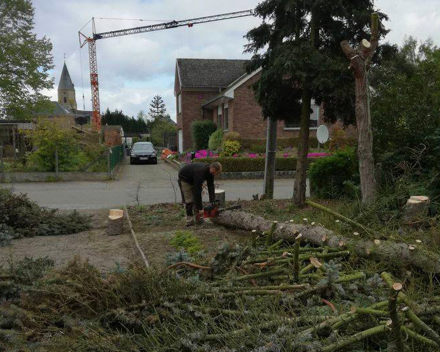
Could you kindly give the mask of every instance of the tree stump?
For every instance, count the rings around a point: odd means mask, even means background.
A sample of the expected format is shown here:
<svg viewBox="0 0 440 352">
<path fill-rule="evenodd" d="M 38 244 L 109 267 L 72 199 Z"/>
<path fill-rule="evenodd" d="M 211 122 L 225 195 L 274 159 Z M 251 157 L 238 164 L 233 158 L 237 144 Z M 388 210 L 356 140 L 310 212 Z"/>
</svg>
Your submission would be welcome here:
<svg viewBox="0 0 440 352">
<path fill-rule="evenodd" d="M 215 200 L 219 202 L 220 209 L 225 207 L 225 190 L 217 189 L 215 191 Z"/>
<path fill-rule="evenodd" d="M 114 236 L 123 234 L 124 230 L 124 211 L 119 209 L 111 209 L 109 215 L 107 225 L 107 229 L 106 234 L 110 236 Z"/>
<path fill-rule="evenodd" d="M 403 218 L 405 223 L 410 223 L 418 219 L 427 215 L 429 206 L 430 205 L 430 201 L 429 197 L 423 196 L 411 196 L 404 207 L 404 213 Z"/>
</svg>

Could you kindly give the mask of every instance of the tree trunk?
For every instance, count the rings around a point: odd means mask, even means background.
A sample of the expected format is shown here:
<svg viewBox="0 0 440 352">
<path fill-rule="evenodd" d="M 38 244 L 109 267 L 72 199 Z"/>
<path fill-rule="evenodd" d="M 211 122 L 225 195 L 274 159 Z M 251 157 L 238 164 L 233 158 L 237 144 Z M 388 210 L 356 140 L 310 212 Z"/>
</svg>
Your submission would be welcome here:
<svg viewBox="0 0 440 352">
<path fill-rule="evenodd" d="M 273 199 L 274 189 L 275 170 L 276 154 L 276 149 L 277 131 L 278 121 L 272 118 L 268 118 L 267 131 L 266 156 L 265 164 L 264 185 L 264 197 L 267 199 Z"/>
<path fill-rule="evenodd" d="M 307 159 L 309 140 L 310 116 L 312 92 L 310 88 L 311 84 L 311 77 L 306 77 L 303 83 L 302 101 L 301 114 L 300 131 L 295 179 L 293 200 L 295 205 L 299 207 L 304 207 L 306 198 L 306 189 L 307 169 L 308 163 Z M 316 15 L 314 10 L 312 8 L 311 19 L 311 24 L 310 43 L 312 48 L 316 49 L 318 46 L 319 31 L 316 24 Z"/>
<path fill-rule="evenodd" d="M 273 234 L 273 240 L 277 241 L 281 239 L 294 242 L 298 234 L 302 234 L 302 240 L 318 246 L 323 245 L 339 249 L 345 246 L 354 254 L 360 257 L 379 261 L 393 262 L 400 266 L 413 266 L 429 273 L 440 273 L 440 255 L 435 253 L 424 250 L 420 250 L 403 243 L 398 243 L 390 241 L 381 241 L 380 243 L 366 240 L 356 240 L 339 235 L 323 227 L 297 224 L 278 224 Z M 259 233 L 268 232 L 273 223 L 259 216 L 242 211 L 225 211 L 211 221 L 223 226 L 250 231 L 255 230 Z"/>
<path fill-rule="evenodd" d="M 373 152 L 373 139 L 371 125 L 371 121 L 369 113 L 368 84 L 367 72 L 365 68 L 361 68 L 359 73 L 355 75 L 356 99 L 356 118 L 358 137 L 358 151 L 360 180 L 362 197 L 362 203 L 369 204 L 374 201 L 376 184 L 375 181 L 375 176 Z"/>
<path fill-rule="evenodd" d="M 363 204 L 369 204 L 374 201 L 376 188 L 373 152 L 373 139 L 371 125 L 368 73 L 373 55 L 378 45 L 378 13 L 373 13 L 371 17 L 372 21 L 371 28 L 371 43 L 363 39 L 357 49 L 353 49 L 347 41 L 340 42 L 342 49 L 350 61 L 349 68 L 353 70 L 355 78 L 356 107 L 355 109 L 358 137 L 358 148 L 359 168 L 362 198 Z"/>
<path fill-rule="evenodd" d="M 299 207 L 304 207 L 306 198 L 306 190 L 307 168 L 308 164 L 307 159 L 309 140 L 310 114 L 311 104 L 311 92 L 309 88 L 309 79 L 307 79 L 304 85 L 302 96 L 302 100 L 301 117 L 298 150 L 296 171 L 295 178 L 293 199 L 295 204 Z"/>
</svg>

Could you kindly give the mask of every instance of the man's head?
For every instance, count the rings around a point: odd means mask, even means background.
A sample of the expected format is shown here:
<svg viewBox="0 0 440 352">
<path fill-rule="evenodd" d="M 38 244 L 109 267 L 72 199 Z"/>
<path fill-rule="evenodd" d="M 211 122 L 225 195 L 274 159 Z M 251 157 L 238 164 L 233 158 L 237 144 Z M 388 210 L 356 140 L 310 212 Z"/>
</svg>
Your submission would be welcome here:
<svg viewBox="0 0 440 352">
<path fill-rule="evenodd" d="M 219 175 L 222 171 L 222 165 L 218 162 L 213 162 L 210 166 L 210 173 L 214 176 L 215 176 Z"/>
</svg>

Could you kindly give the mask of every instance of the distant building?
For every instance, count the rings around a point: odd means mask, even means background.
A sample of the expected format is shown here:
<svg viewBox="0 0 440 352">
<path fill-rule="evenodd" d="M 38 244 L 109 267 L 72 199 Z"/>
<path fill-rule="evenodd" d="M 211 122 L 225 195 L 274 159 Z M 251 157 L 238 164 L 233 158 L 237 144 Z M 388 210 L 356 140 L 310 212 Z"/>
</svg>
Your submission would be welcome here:
<svg viewBox="0 0 440 352">
<path fill-rule="evenodd" d="M 91 111 L 77 109 L 76 94 L 75 87 L 71 79 L 66 63 L 64 63 L 58 86 L 58 101 L 51 101 L 51 107 L 44 111 L 37 113 L 36 116 L 39 116 L 51 118 L 57 118 L 57 121 L 61 123 L 62 126 L 67 127 L 72 126 L 76 124 L 81 125 L 85 122 L 90 124 L 91 117 L 93 112 Z"/>
</svg>

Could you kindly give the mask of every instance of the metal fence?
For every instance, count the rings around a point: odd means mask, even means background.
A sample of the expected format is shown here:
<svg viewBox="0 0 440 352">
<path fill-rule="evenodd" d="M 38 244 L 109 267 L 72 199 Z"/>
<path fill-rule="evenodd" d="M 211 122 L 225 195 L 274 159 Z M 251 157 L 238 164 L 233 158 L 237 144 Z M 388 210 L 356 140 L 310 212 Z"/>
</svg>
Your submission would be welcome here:
<svg viewBox="0 0 440 352">
<path fill-rule="evenodd" d="M 122 145 L 118 145 L 120 146 L 116 146 L 109 148 L 108 166 L 109 172 L 112 172 L 116 167 L 124 158 L 124 149 Z"/>
</svg>

